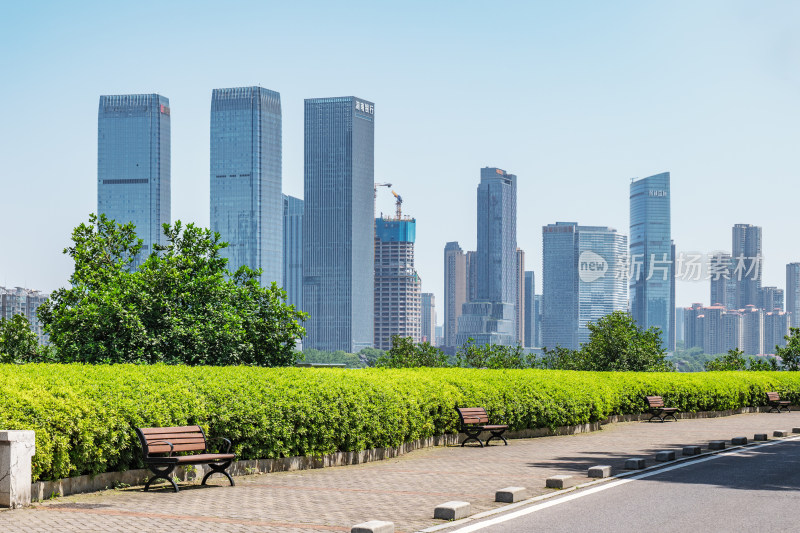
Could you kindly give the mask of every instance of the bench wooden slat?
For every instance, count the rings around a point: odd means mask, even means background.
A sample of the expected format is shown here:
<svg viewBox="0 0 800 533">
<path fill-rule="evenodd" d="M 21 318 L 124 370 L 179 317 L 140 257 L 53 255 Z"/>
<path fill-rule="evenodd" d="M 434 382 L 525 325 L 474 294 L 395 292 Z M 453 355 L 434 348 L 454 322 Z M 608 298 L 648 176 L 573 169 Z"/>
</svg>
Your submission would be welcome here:
<svg viewBox="0 0 800 533">
<path fill-rule="evenodd" d="M 143 428 L 139 428 L 143 435 L 148 435 L 156 433 L 202 433 L 200 426 L 195 425 L 193 426 L 165 427 Z"/>
</svg>

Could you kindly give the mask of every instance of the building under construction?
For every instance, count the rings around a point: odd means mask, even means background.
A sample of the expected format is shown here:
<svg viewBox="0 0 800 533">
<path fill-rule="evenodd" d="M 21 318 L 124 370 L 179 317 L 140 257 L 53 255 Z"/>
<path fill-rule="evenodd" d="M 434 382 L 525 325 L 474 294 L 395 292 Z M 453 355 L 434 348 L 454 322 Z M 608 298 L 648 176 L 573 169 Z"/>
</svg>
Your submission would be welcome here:
<svg viewBox="0 0 800 533">
<path fill-rule="evenodd" d="M 394 192 L 397 209 L 395 218 L 382 216 L 375 221 L 374 334 L 374 347 L 384 350 L 391 348 L 392 336 L 410 337 L 416 342 L 421 342 L 421 281 L 415 269 L 414 256 L 415 229 L 416 223 L 414 218 L 402 216 L 402 198 Z"/>
</svg>

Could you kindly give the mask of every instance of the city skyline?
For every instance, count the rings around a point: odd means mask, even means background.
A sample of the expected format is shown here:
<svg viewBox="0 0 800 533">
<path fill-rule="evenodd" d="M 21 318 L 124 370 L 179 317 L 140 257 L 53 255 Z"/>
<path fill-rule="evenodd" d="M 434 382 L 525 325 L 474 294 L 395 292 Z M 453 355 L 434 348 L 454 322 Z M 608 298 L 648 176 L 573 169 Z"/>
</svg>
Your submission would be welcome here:
<svg viewBox="0 0 800 533">
<path fill-rule="evenodd" d="M 13 103 L 2 128 L 3 194 L 8 198 L 33 198 L 49 215 L 30 218 L 29 208 L 12 201 L 2 215 L 2 248 L 23 252 L 0 257 L 0 284 L 50 290 L 66 284 L 72 264 L 60 251 L 69 244 L 70 231 L 93 211 L 96 157 L 94 112 L 99 94 L 154 93 L 169 95 L 172 109 L 172 219 L 210 227 L 208 197 L 208 94 L 215 87 L 265 85 L 281 93 L 284 110 L 284 194 L 302 197 L 303 99 L 317 94 L 359 94 L 381 106 L 382 120 L 376 134 L 376 181 L 394 181 L 418 215 L 417 266 L 427 291 L 443 297 L 441 250 L 446 241 L 459 241 L 464 250 L 476 249 L 470 180 L 476 167 L 512 168 L 519 177 L 519 247 L 526 251 L 526 266 L 542 280 L 539 227 L 554 219 L 627 228 L 628 178 L 666 170 L 672 174 L 673 236 L 679 251 L 728 250 L 732 225 L 745 222 L 764 228 L 765 286 L 785 287 L 785 265 L 800 260 L 791 231 L 798 219 L 791 206 L 794 172 L 791 161 L 799 112 L 793 102 L 798 84 L 798 42 L 791 29 L 799 7 L 786 2 L 763 7 L 710 2 L 703 5 L 638 6 L 582 7 L 500 6 L 492 10 L 463 9 L 456 25 L 446 23 L 453 14 L 443 6 L 425 6 L 425 20 L 415 17 L 413 6 L 391 14 L 376 12 L 372 26 L 359 35 L 335 31 L 348 17 L 320 4 L 312 21 L 297 8 L 281 7 L 269 13 L 283 24 L 267 37 L 252 31 L 266 8 L 256 8 L 250 22 L 222 13 L 212 18 L 201 8 L 186 18 L 186 3 L 158 7 L 161 14 L 174 22 L 158 43 L 139 39 L 131 22 L 110 27 L 102 21 L 114 15 L 82 6 L 54 6 L 48 11 L 18 4 L 8 8 L 8 29 L 0 38 L 9 52 L 0 61 L 9 77 L 0 94 Z M 62 94 L 71 104 L 43 112 L 40 104 L 48 75 L 60 80 Z M 708 283 L 678 282 L 676 305 L 708 301 Z M 516 35 L 513 44 L 473 39 L 469 37 L 494 22 Z M 254 49 L 284 47 L 284 56 L 256 66 Z M 411 29 L 432 36 L 424 45 L 398 47 Z M 348 50 L 360 50 L 355 61 L 336 67 L 329 59 Z M 378 212 L 391 212 L 391 197 L 378 194 Z M 514 84 L 498 85 L 491 77 L 515 78 Z M 96 47 L 98 36 L 105 36 L 112 45 Z M 10 230 L 23 217 L 31 221 L 22 228 Z M 666 47 L 664 35 L 682 35 Z M 613 25 L 595 24 L 596 19 L 615 21 Z M 712 210 L 709 198 L 726 210 Z M 438 68 L 444 55 L 449 69 Z M 307 61 L 308 73 L 296 68 Z M 742 31 L 753 37 L 743 43 Z"/>
</svg>

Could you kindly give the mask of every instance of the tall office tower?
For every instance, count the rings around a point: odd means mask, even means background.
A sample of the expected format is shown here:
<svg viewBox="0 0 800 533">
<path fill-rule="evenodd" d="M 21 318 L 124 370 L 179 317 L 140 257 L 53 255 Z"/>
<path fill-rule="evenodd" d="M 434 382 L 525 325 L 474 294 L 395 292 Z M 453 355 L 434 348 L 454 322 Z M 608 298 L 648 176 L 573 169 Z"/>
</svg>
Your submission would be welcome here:
<svg viewBox="0 0 800 533">
<path fill-rule="evenodd" d="M 234 272 L 242 266 L 263 270 L 260 279 L 262 285 L 283 281 L 283 200 L 281 192 L 282 170 L 282 124 L 280 94 L 260 87 L 238 87 L 212 90 L 210 129 L 210 222 L 212 231 L 219 232 L 223 241 L 230 244 L 220 254 L 228 260 L 228 269 Z"/>
<path fill-rule="evenodd" d="M 771 354 L 775 354 L 777 347 L 786 347 L 786 341 L 785 336 L 789 334 L 790 326 L 790 315 L 783 311 L 776 311 L 765 313 L 764 322 L 764 353 Z"/>
<path fill-rule="evenodd" d="M 741 311 L 743 319 L 742 324 L 744 345 L 741 348 L 746 355 L 758 355 L 764 353 L 764 335 L 765 315 L 764 311 L 753 305 L 748 305 Z"/>
<path fill-rule="evenodd" d="M 708 273 L 710 282 L 710 305 L 720 305 L 728 309 L 736 309 L 736 282 L 733 276 L 733 272 L 731 255 L 725 252 L 715 252 L 709 256 L 709 269 Z"/>
<path fill-rule="evenodd" d="M 680 342 L 685 346 L 685 309 L 681 307 L 677 307 L 675 310 L 675 321 L 676 343 Z"/>
<path fill-rule="evenodd" d="M 534 310 L 535 316 L 534 323 L 534 327 L 536 334 L 534 340 L 534 347 L 542 347 L 542 330 L 543 308 L 543 294 L 536 294 L 534 297 Z"/>
<path fill-rule="evenodd" d="M 704 317 L 703 312 L 703 305 L 699 303 L 695 303 L 689 308 L 684 308 L 684 336 L 685 334 L 684 349 L 689 349 L 697 347 L 703 348 L 704 337 L 703 324 L 701 320 Z"/>
<path fill-rule="evenodd" d="M 800 263 L 790 263 L 786 265 L 786 311 L 791 314 L 790 321 L 792 327 L 800 327 Z"/>
<path fill-rule="evenodd" d="M 392 348 L 392 336 L 409 337 L 417 343 L 421 341 L 422 317 L 421 286 L 420 277 L 415 269 L 414 254 L 415 230 L 415 218 L 379 218 L 375 220 L 374 291 L 374 347 L 384 350 Z"/>
<path fill-rule="evenodd" d="M 456 345 L 456 338 L 458 319 L 462 313 L 462 306 L 467 300 L 467 288 L 466 257 L 458 242 L 447 242 L 444 251 L 444 289 L 445 293 L 444 306 L 444 345 L 451 347 Z"/>
<path fill-rule="evenodd" d="M 550 349 L 559 346 L 575 350 L 589 339 L 588 322 L 595 322 L 614 311 L 623 311 L 627 309 L 627 289 L 625 257 L 627 248 L 627 237 L 619 234 L 614 228 L 594 226 L 580 226 L 574 222 L 559 222 L 543 227 L 543 299 L 542 344 Z"/>
<path fill-rule="evenodd" d="M 436 345 L 436 322 L 435 295 L 432 293 L 421 293 L 421 341 L 430 343 L 432 345 Z"/>
<path fill-rule="evenodd" d="M 470 271 L 477 267 L 477 295 L 475 301 L 464 304 L 462 315 L 459 319 L 456 344 L 463 345 L 470 337 L 479 345 L 490 344 L 517 345 L 516 318 L 517 287 L 518 281 L 516 253 L 516 176 L 498 168 L 484 166 L 481 170 L 481 179 L 477 191 L 477 248 L 474 260 L 470 262 Z"/>
<path fill-rule="evenodd" d="M 736 284 L 736 307 L 742 309 L 749 305 L 759 306 L 760 291 L 762 282 L 763 265 L 762 248 L 762 227 L 746 224 L 735 224 L 732 231 L 732 260 L 733 278 Z"/>
<path fill-rule="evenodd" d="M 523 346 L 527 348 L 532 348 L 538 346 L 536 343 L 536 328 L 535 275 L 534 271 L 524 271 L 524 295 L 523 302 L 525 314 L 524 317 L 524 339 Z"/>
<path fill-rule="evenodd" d="M 136 227 L 137 236 L 143 240 L 142 252 L 136 259 L 134 265 L 139 266 L 153 250 L 154 246 L 165 242 L 162 225 L 171 222 L 170 209 L 170 114 L 169 99 L 157 94 L 131 94 L 100 96 L 98 118 L 98 214 L 103 214 L 121 224 L 132 222 Z"/>
<path fill-rule="evenodd" d="M 524 347 L 525 337 L 525 324 L 526 320 L 525 297 L 525 255 L 523 249 L 517 248 L 516 253 L 516 266 L 517 280 L 515 310 L 517 339 L 517 344 Z"/>
<path fill-rule="evenodd" d="M 721 306 L 710 306 L 703 309 L 703 313 L 705 320 L 705 324 L 703 342 L 703 352 L 709 354 L 717 354 L 727 352 L 723 342 L 724 338 L 723 317 L 725 313 L 725 309 Z"/>
<path fill-rule="evenodd" d="M 374 104 L 355 97 L 305 99 L 305 151 L 304 192 L 305 206 L 303 230 L 303 311 L 310 313 L 306 323 L 307 335 L 303 347 L 332 351 L 356 352 L 372 345 L 374 321 L 374 243 L 375 227 L 373 210 L 374 192 Z"/>
<path fill-rule="evenodd" d="M 674 349 L 674 258 L 671 237 L 670 192 L 670 174 L 666 172 L 631 182 L 630 188 L 630 260 L 634 268 L 629 282 L 631 313 L 634 319 L 641 328 L 658 327 L 662 333 L 663 348 Z"/>
<path fill-rule="evenodd" d="M 40 343 L 44 343 L 48 342 L 49 336 L 44 333 L 41 322 L 38 320 L 37 309 L 49 298 L 49 294 L 34 290 L 18 287 L 8 289 L 4 287 L 0 286 L 0 319 L 11 320 L 15 314 L 20 314 L 25 316 L 28 321 L 30 329 L 36 334 Z"/>
<path fill-rule="evenodd" d="M 303 252 L 302 240 L 304 204 L 303 200 L 283 194 L 283 287 L 287 294 L 288 303 L 302 310 Z"/>
<path fill-rule="evenodd" d="M 784 290 L 773 286 L 768 287 L 763 287 L 760 289 L 759 300 L 759 307 L 764 310 L 770 312 L 777 310 L 784 311 Z"/>
<path fill-rule="evenodd" d="M 477 251 L 466 251 L 466 302 L 477 301 L 478 297 L 478 270 Z"/>
</svg>

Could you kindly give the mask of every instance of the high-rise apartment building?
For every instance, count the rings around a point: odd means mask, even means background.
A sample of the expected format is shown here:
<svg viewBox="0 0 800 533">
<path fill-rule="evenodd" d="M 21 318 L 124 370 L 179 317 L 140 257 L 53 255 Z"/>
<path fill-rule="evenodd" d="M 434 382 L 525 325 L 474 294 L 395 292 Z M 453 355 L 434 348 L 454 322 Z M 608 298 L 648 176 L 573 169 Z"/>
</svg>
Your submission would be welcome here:
<svg viewBox="0 0 800 533">
<path fill-rule="evenodd" d="M 283 283 L 283 200 L 281 192 L 282 170 L 282 123 L 280 93 L 259 87 L 237 87 L 212 90 L 210 129 L 210 222 L 212 231 L 219 232 L 223 241 L 230 244 L 220 254 L 228 260 L 228 269 L 234 272 L 243 266 L 262 270 L 261 285 L 268 285 L 272 282 Z"/>
<path fill-rule="evenodd" d="M 458 319 L 461 315 L 463 305 L 467 300 L 467 287 L 466 256 L 457 241 L 445 243 L 444 256 L 444 345 L 451 347 L 456 345 L 456 338 Z"/>
<path fill-rule="evenodd" d="M 305 144 L 303 250 L 303 311 L 310 313 L 305 325 L 307 332 L 303 347 L 332 351 L 340 350 L 355 352 L 372 345 L 374 321 L 374 134 L 375 112 L 373 103 L 352 96 L 346 97 L 305 99 Z"/>
<path fill-rule="evenodd" d="M 432 345 L 436 345 L 437 341 L 436 336 L 436 320 L 435 297 L 434 293 L 421 293 L 421 341 L 430 343 Z"/>
<path fill-rule="evenodd" d="M 303 200 L 283 194 L 283 287 L 287 294 L 288 303 L 302 309 L 303 251 L 302 240 L 304 204 Z"/>
<path fill-rule="evenodd" d="M 784 310 L 784 290 L 773 286 L 768 287 L 762 287 L 760 291 L 760 300 L 759 307 L 764 310 L 770 312 L 777 310 L 782 311 Z"/>
<path fill-rule="evenodd" d="M 518 346 L 524 346 L 525 338 L 525 324 L 526 320 L 525 297 L 525 252 L 521 249 L 517 247 L 516 254 L 516 263 L 517 283 L 515 309 L 517 340 Z"/>
<path fill-rule="evenodd" d="M 543 294 L 534 294 L 534 331 L 535 329 L 534 347 L 542 347 L 542 332 L 543 310 Z"/>
<path fill-rule="evenodd" d="M 740 311 L 742 315 L 743 341 L 743 346 L 740 347 L 746 355 L 759 355 L 764 353 L 765 312 L 753 305 L 749 305 Z"/>
<path fill-rule="evenodd" d="M 790 328 L 790 315 L 783 311 L 776 310 L 776 311 L 765 313 L 764 320 L 764 353 L 771 354 L 775 354 L 777 347 L 786 347 L 786 341 L 785 336 L 789 334 Z"/>
<path fill-rule="evenodd" d="M 417 343 L 421 341 L 422 318 L 421 281 L 415 268 L 414 253 L 415 231 L 415 218 L 379 218 L 375 220 L 375 251 L 374 262 L 375 266 L 374 281 L 374 347 L 384 350 L 391 349 L 393 336 L 410 337 Z"/>
<path fill-rule="evenodd" d="M 98 130 L 97 212 L 121 224 L 133 223 L 136 227 L 137 236 L 143 240 L 143 249 L 133 264 L 139 266 L 153 250 L 154 246 L 165 242 L 162 225 L 171 222 L 170 209 L 170 142 L 170 112 L 169 101 L 166 97 L 156 94 L 133 94 L 129 95 L 108 95 L 99 97 Z"/>
<path fill-rule="evenodd" d="M 11 288 L 7 288 L 0 286 L 0 318 L 11 320 L 13 316 L 19 314 L 25 316 L 29 323 L 31 329 L 37 336 L 40 343 L 46 343 L 48 339 L 43 330 L 42 325 L 38 318 L 37 309 L 48 299 L 50 295 L 37 290 L 33 290 L 19 287 Z"/>
<path fill-rule="evenodd" d="M 791 327 L 800 327 L 800 263 L 790 263 L 786 265 L 786 311 L 791 315 L 790 319 Z"/>
<path fill-rule="evenodd" d="M 524 271 L 524 291 L 523 304 L 525 313 L 524 318 L 524 342 L 521 344 L 526 348 L 530 348 L 537 347 L 536 340 L 536 330 L 535 287 L 535 271 Z"/>
<path fill-rule="evenodd" d="M 562 347 L 576 350 L 589 339 L 588 322 L 595 322 L 614 311 L 627 310 L 627 287 L 625 258 L 627 247 L 627 237 L 619 234 L 613 228 L 597 226 L 580 226 L 574 222 L 559 222 L 543 227 L 543 299 L 542 344 L 549 348 Z"/>
<path fill-rule="evenodd" d="M 710 305 L 720 305 L 728 309 L 736 309 L 736 281 L 733 277 L 733 268 L 731 254 L 724 252 L 715 252 L 709 256 L 709 269 L 708 273 L 710 284 Z"/>
<path fill-rule="evenodd" d="M 664 348 L 674 349 L 674 260 L 671 237 L 670 184 L 670 174 L 668 172 L 633 181 L 630 186 L 630 261 L 634 268 L 629 282 L 631 314 L 639 326 L 645 330 L 655 326 L 661 330 Z"/>
<path fill-rule="evenodd" d="M 735 224 L 732 231 L 732 262 L 733 276 L 736 286 L 736 308 L 742 309 L 749 305 L 760 306 L 760 291 L 762 283 L 763 266 L 762 247 L 762 227 L 745 224 Z"/>
<path fill-rule="evenodd" d="M 481 170 L 481 178 L 477 191 L 477 248 L 474 261 L 470 261 L 470 271 L 477 267 L 477 295 L 475 300 L 463 305 L 463 312 L 458 323 L 457 344 L 461 345 L 471 338 L 479 345 L 488 344 L 517 345 L 516 322 L 516 308 L 518 279 L 516 253 L 516 176 L 498 168 L 484 166 Z"/>
</svg>

